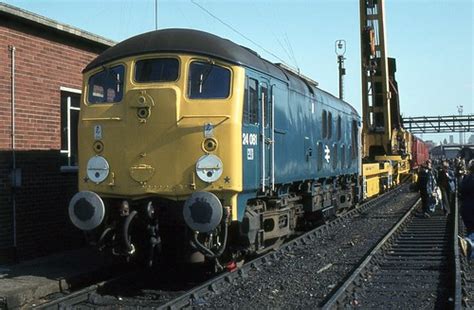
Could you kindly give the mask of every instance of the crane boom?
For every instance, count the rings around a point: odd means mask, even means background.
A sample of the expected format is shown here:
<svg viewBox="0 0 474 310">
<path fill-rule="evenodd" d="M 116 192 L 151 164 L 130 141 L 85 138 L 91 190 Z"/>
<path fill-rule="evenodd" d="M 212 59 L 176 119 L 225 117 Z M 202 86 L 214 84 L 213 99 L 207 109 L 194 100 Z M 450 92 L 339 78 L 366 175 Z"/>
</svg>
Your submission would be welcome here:
<svg viewBox="0 0 474 310">
<path fill-rule="evenodd" d="M 394 76 L 396 68 L 395 59 L 388 57 L 386 44 L 384 0 L 360 0 L 361 65 L 362 81 L 362 101 L 364 153 L 364 157 L 371 158 L 382 155 L 397 155 L 406 152 L 404 132 L 401 126 L 398 98 L 398 87 Z"/>
<path fill-rule="evenodd" d="M 363 128 L 362 132 L 363 146 L 363 169 L 362 174 L 364 182 L 364 197 L 369 197 L 379 193 L 376 185 L 381 184 L 388 188 L 399 183 L 404 176 L 410 174 L 410 153 L 411 135 L 403 129 L 400 117 L 400 111 L 398 99 L 398 85 L 395 79 L 396 64 L 394 59 L 388 57 L 386 42 L 384 0 L 360 0 L 361 65 L 362 95 L 362 110 Z"/>
</svg>

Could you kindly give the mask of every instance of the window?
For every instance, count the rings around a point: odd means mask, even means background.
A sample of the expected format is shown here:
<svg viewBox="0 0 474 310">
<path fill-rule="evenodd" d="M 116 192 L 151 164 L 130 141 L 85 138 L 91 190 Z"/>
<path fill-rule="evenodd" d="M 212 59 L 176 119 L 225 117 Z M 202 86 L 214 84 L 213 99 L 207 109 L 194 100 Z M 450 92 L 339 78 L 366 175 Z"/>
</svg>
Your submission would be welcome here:
<svg viewBox="0 0 474 310">
<path fill-rule="evenodd" d="M 200 62 L 196 61 L 191 63 L 190 68 L 188 84 L 188 97 L 192 99 L 219 99 L 228 98 L 230 91 L 230 70 L 220 66 L 205 62 Z"/>
<path fill-rule="evenodd" d="M 99 103 L 111 103 L 120 102 L 123 97 L 124 71 L 124 66 L 119 65 L 109 68 L 108 68 L 93 75 L 89 78 L 88 87 L 88 102 L 92 104 Z"/>
<path fill-rule="evenodd" d="M 328 136 L 328 139 L 331 139 L 332 137 L 332 113 L 330 112 L 328 112 L 328 118 L 327 122 L 328 126 L 327 132 Z"/>
<path fill-rule="evenodd" d="M 337 169 L 338 165 L 338 146 L 339 145 L 335 144 L 333 146 L 333 152 L 332 157 L 333 163 L 332 161 L 333 167 L 333 169 Z"/>
<path fill-rule="evenodd" d="M 318 145 L 318 156 L 317 158 L 318 170 L 319 172 L 322 168 L 323 164 L 323 147 L 321 142 L 319 142 Z"/>
<path fill-rule="evenodd" d="M 261 100 L 264 101 L 263 105 L 263 109 L 265 126 L 267 126 L 269 125 L 269 121 L 271 118 L 271 116 L 268 110 L 268 104 L 269 100 L 268 96 L 269 96 L 268 88 L 266 83 L 262 83 L 261 86 Z"/>
<path fill-rule="evenodd" d="M 343 168 L 344 170 L 345 166 L 346 154 L 345 145 L 342 145 L 341 148 L 341 168 Z"/>
<path fill-rule="evenodd" d="M 342 131 L 342 127 L 341 116 L 338 116 L 337 121 L 337 140 L 339 141 L 341 139 Z"/>
<path fill-rule="evenodd" d="M 135 69 L 135 81 L 140 82 L 166 82 L 175 81 L 178 79 L 179 67 L 179 63 L 177 59 L 171 58 L 157 58 L 151 59 L 140 60 L 136 62 Z"/>
<path fill-rule="evenodd" d="M 73 167 L 77 166 L 78 142 L 77 133 L 77 129 L 79 118 L 81 92 L 78 90 L 61 88 L 61 152 L 62 156 L 61 163 L 62 166 Z"/>
<path fill-rule="evenodd" d="M 323 110 L 322 113 L 322 137 L 323 139 L 327 138 L 327 114 L 326 110 Z"/>
<path fill-rule="evenodd" d="M 255 80 L 250 78 L 246 78 L 244 110 L 243 113 L 244 119 L 244 123 L 251 124 L 258 124 L 258 82 Z"/>
<path fill-rule="evenodd" d="M 350 145 L 349 145 L 347 149 L 347 168 L 350 168 L 352 165 L 352 149 Z"/>
</svg>

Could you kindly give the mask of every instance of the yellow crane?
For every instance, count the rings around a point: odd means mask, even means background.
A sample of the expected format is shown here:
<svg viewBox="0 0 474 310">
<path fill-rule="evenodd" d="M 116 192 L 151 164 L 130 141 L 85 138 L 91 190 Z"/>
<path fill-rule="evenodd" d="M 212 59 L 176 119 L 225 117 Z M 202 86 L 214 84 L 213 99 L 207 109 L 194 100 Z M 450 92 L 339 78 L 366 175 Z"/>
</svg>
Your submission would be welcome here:
<svg viewBox="0 0 474 310">
<path fill-rule="evenodd" d="M 410 173 L 410 167 L 411 135 L 403 129 L 400 117 L 400 111 L 398 97 L 398 86 L 395 79 L 396 65 L 395 59 L 387 57 L 387 51 L 385 31 L 385 21 L 384 0 L 360 0 L 361 67 L 362 77 L 362 111 L 363 127 L 362 132 L 363 158 L 362 173 L 364 181 L 364 196 L 369 197 L 378 194 L 383 187 L 387 188 L 399 183 L 402 177 Z"/>
</svg>

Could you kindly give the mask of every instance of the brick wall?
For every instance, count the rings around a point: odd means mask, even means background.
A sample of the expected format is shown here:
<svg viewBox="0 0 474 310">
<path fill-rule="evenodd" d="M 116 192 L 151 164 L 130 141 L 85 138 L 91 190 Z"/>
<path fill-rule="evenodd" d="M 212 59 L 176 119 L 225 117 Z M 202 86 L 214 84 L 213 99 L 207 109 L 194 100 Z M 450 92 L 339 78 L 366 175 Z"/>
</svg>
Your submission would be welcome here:
<svg viewBox="0 0 474 310">
<path fill-rule="evenodd" d="M 83 234 L 71 224 L 68 217 L 68 202 L 77 190 L 77 175 L 73 173 L 60 173 L 61 159 L 57 150 L 50 151 L 21 151 L 16 153 L 17 167 L 21 167 L 21 186 L 15 189 L 17 237 L 17 247 L 14 252 L 8 248 L 4 248 L 4 255 L 16 253 L 16 260 L 23 260 L 67 249 L 71 249 L 83 245 Z M 0 187 L 2 191 L 0 195 L 0 205 L 6 210 L 5 215 L 11 217 L 12 195 L 12 190 L 9 174 L 11 160 L 0 160 L 0 171 L 8 171 L 8 174 L 0 174 Z M 12 221 L 7 221 L 11 224 L 5 228 L 10 232 L 6 235 L 13 242 Z M 0 151 L 1 159 L 11 159 L 11 152 Z"/>
<path fill-rule="evenodd" d="M 81 89 L 82 83 L 81 71 L 97 54 L 74 46 L 73 38 L 70 42 L 59 37 L 53 33 L 48 35 L 22 25 L 16 25 L 11 29 L 12 23 L 3 24 L 0 19 L 0 150 L 12 148 L 10 136 L 11 130 L 11 61 L 9 46 L 15 46 L 16 78 L 16 139 L 17 149 L 24 150 L 37 150 L 60 149 L 60 86 Z"/>
<path fill-rule="evenodd" d="M 61 154 L 61 130 L 60 87 L 82 89 L 82 69 L 106 47 L 102 45 L 62 33 L 56 30 L 24 23 L 19 18 L 1 16 L 0 21 L 0 263 L 16 252 L 16 259 L 21 260 L 79 246 L 82 242 L 82 234 L 70 224 L 67 214 L 68 202 L 77 189 L 77 174 L 64 174 L 60 172 Z M 17 166 L 22 172 L 22 186 L 16 190 L 17 246 L 12 252 L 13 239 L 12 202 L 12 188 L 9 174 L 12 166 L 11 152 L 11 57 L 9 46 L 15 46 L 16 78 L 16 136 Z"/>
<path fill-rule="evenodd" d="M 0 265 L 14 257 L 14 252 L 12 247 L 13 243 L 12 224 L 11 191 L 10 180 L 9 176 L 11 169 L 11 156 L 10 152 L 4 152 L 0 151 Z"/>
</svg>

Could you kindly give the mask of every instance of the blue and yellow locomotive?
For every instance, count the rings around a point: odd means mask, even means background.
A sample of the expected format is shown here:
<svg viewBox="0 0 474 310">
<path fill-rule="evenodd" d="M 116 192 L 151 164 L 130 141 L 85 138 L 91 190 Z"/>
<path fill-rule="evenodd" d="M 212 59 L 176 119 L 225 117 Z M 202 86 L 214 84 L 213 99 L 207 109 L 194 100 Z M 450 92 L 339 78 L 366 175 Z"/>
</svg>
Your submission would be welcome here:
<svg viewBox="0 0 474 310">
<path fill-rule="evenodd" d="M 276 246 L 303 225 L 352 206 L 359 197 L 360 151 L 360 118 L 353 107 L 316 87 L 317 83 L 281 65 L 270 63 L 249 49 L 208 33 L 184 29 L 167 29 L 142 34 L 122 42 L 102 53 L 85 68 L 79 127 L 79 191 L 72 199 L 69 206 L 69 217 L 77 227 L 94 235 L 100 247 L 109 248 L 117 255 L 146 257 L 151 263 L 157 246 L 166 256 L 195 261 L 207 260 L 227 262 L 247 254 L 262 252 Z"/>
</svg>

